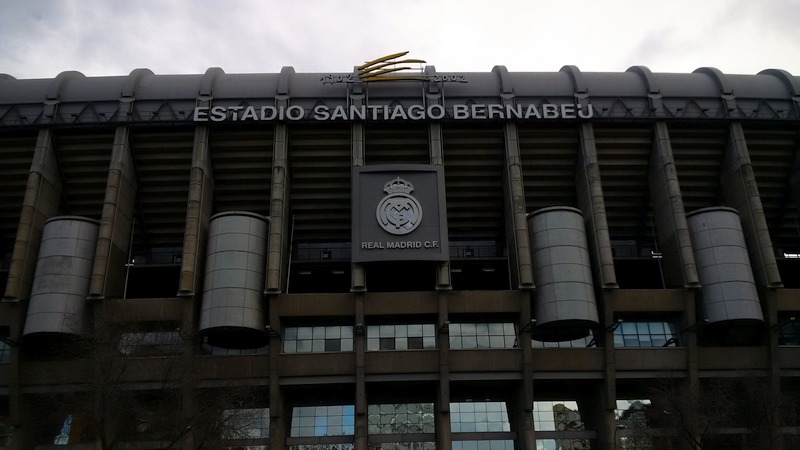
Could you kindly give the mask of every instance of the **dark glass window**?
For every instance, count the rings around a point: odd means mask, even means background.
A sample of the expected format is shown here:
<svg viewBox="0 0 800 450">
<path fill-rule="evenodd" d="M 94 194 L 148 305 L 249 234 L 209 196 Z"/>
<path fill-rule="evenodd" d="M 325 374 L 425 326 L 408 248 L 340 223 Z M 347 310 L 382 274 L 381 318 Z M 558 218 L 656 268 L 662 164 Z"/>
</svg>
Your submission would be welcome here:
<svg viewBox="0 0 800 450">
<path fill-rule="evenodd" d="M 285 327 L 283 334 L 283 351 L 287 353 L 320 352 L 353 351 L 353 326 L 336 326 L 313 326 Z"/>
<path fill-rule="evenodd" d="M 367 328 L 367 350 L 371 351 L 380 350 L 402 350 L 425 349 L 436 349 L 436 329 L 434 324 L 400 324 L 398 325 L 369 325 Z"/>
<path fill-rule="evenodd" d="M 677 330 L 675 324 L 668 322 L 655 321 L 651 322 L 643 321 L 624 321 L 619 324 L 614 331 L 614 343 L 616 347 L 657 347 L 678 346 L 679 343 Z"/>
<path fill-rule="evenodd" d="M 453 323 L 449 325 L 450 349 L 484 349 L 514 348 L 517 336 L 516 335 L 514 323 Z"/>
<path fill-rule="evenodd" d="M 791 314 L 793 315 L 784 317 L 780 320 L 779 333 L 779 345 L 786 346 L 796 346 L 800 345 L 800 322 L 796 321 L 797 314 Z"/>
<path fill-rule="evenodd" d="M 354 405 L 327 405 L 325 406 L 301 406 L 292 408 L 291 437 L 313 437 L 354 435 Z"/>
<path fill-rule="evenodd" d="M 435 429 L 433 403 L 410 403 L 408 404 L 377 404 L 369 405 L 368 410 L 369 434 L 395 434 L 418 433 L 434 433 Z"/>
</svg>

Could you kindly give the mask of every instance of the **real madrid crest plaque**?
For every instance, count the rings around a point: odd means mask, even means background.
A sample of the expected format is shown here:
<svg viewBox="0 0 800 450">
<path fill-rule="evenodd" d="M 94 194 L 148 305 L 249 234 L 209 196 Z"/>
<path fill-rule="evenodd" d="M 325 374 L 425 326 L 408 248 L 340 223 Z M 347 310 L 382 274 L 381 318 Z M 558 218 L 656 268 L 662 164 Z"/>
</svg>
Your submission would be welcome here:
<svg viewBox="0 0 800 450">
<path fill-rule="evenodd" d="M 352 262 L 387 261 L 443 261 L 449 258 L 443 172 L 442 166 L 418 165 L 382 165 L 354 167 L 353 172 L 352 236 Z"/>
</svg>

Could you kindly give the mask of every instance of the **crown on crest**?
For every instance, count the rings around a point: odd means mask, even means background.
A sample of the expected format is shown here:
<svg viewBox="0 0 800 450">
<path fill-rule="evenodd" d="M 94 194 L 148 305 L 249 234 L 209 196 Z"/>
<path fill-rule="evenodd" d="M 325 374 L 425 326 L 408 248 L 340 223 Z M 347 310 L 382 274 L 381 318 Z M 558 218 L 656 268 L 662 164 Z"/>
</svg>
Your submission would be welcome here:
<svg viewBox="0 0 800 450">
<path fill-rule="evenodd" d="M 384 186 L 384 190 L 387 194 L 391 194 L 400 193 L 408 194 L 414 190 L 413 184 L 412 183 L 398 177 L 397 178 L 388 182 Z"/>
</svg>

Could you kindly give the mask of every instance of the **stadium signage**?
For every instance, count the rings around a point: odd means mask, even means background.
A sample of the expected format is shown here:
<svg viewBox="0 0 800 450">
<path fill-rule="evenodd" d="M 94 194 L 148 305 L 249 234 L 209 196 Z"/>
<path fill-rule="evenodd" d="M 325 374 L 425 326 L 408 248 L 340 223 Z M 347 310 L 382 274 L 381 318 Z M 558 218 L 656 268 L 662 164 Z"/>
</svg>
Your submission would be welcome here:
<svg viewBox="0 0 800 450">
<path fill-rule="evenodd" d="M 448 258 L 446 214 L 444 210 L 444 180 L 442 166 L 416 165 L 383 165 L 379 166 L 363 166 L 354 168 L 352 221 L 352 257 L 354 262 L 391 261 L 442 261 Z"/>
<path fill-rule="evenodd" d="M 588 119 L 593 118 L 593 109 L 591 105 L 559 104 L 523 105 L 481 104 L 455 104 L 446 108 L 439 104 L 425 105 L 418 104 L 409 106 L 397 105 L 364 105 L 336 106 L 318 105 L 309 110 L 297 105 L 285 107 L 265 106 L 231 106 L 195 107 L 193 116 L 194 122 L 230 122 L 275 121 L 279 122 L 292 121 L 397 121 L 450 120 L 517 120 Z"/>
</svg>

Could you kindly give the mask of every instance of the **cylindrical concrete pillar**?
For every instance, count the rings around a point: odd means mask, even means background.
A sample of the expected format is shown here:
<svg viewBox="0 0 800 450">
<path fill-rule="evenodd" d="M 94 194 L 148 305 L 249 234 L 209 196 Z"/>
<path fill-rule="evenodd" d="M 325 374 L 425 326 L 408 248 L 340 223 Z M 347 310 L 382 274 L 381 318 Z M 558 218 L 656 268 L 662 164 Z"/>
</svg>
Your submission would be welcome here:
<svg viewBox="0 0 800 450">
<path fill-rule="evenodd" d="M 242 211 L 232 211 L 217 214 L 210 219 L 206 266 L 199 329 L 200 333 L 209 337 L 211 345 L 230 348 L 253 348 L 265 345 L 267 341 L 265 330 L 266 305 L 262 294 L 265 280 L 268 221 L 264 216 Z"/>
<path fill-rule="evenodd" d="M 713 207 L 693 211 L 687 215 L 687 219 L 699 278 L 702 288 L 703 317 L 708 325 L 737 322 L 742 325 L 763 323 L 763 315 L 760 304 L 740 219 L 735 209 L 724 207 Z"/>
<path fill-rule="evenodd" d="M 587 336 L 590 328 L 598 325 L 598 315 L 592 279 L 592 273 L 583 216 L 580 210 L 569 207 L 551 207 L 538 210 L 528 216 L 528 225 L 532 250 L 534 278 L 536 282 L 536 289 L 534 293 L 536 326 L 534 330 L 534 339 L 549 341 L 569 340 Z"/>
<path fill-rule="evenodd" d="M 63 338 L 78 337 L 86 333 L 88 309 L 86 305 L 98 234 L 99 221 L 87 218 L 74 216 L 61 216 L 49 219 L 44 225 L 23 335 L 25 340 L 45 340 L 57 345 Z M 46 349 L 46 343 L 42 343 L 40 348 Z"/>
</svg>

